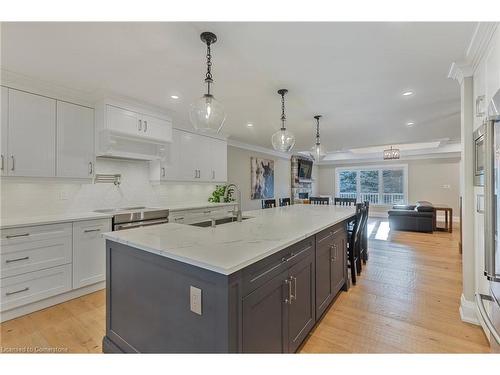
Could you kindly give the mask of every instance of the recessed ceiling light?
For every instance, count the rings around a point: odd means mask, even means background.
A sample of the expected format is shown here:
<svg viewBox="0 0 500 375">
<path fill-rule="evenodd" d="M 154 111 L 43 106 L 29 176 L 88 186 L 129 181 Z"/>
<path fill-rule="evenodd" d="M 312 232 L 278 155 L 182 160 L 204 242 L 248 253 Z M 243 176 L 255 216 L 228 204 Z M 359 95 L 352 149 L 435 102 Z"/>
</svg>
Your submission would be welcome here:
<svg viewBox="0 0 500 375">
<path fill-rule="evenodd" d="M 179 99 L 179 96 L 175 95 L 171 95 L 171 98 L 174 99 Z"/>
<path fill-rule="evenodd" d="M 249 122 L 248 124 L 247 122 L 247 127 L 253 127 L 254 125 L 254 124 Z"/>
<path fill-rule="evenodd" d="M 416 124 L 413 122 L 407 122 L 406 125 L 408 127 L 412 127 Z"/>
<path fill-rule="evenodd" d="M 410 96 L 414 94 L 414 92 L 412 91 L 405 91 L 407 92 L 403 92 L 402 95 L 405 96 Z"/>
</svg>

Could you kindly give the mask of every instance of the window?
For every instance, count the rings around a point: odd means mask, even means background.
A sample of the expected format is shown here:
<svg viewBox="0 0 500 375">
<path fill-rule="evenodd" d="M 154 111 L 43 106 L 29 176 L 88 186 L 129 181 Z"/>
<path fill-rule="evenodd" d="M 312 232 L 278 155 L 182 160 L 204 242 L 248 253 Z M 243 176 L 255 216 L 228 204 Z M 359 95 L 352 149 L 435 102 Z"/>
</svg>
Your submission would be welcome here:
<svg viewBox="0 0 500 375">
<path fill-rule="evenodd" d="M 344 168 L 336 168 L 336 195 L 345 198 L 357 198 L 358 201 L 368 201 L 374 205 L 384 205 L 405 204 L 407 201 L 407 165 L 394 165 L 390 166 L 375 166 Z"/>
</svg>

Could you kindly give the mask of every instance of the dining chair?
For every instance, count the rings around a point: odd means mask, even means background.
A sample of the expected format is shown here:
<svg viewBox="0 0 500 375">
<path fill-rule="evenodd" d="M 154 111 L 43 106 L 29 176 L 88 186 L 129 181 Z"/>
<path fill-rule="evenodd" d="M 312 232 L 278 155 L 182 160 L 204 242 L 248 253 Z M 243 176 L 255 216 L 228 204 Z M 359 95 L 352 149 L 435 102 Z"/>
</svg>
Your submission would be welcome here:
<svg viewBox="0 0 500 375">
<path fill-rule="evenodd" d="M 359 246 L 361 235 L 362 216 L 363 204 L 359 203 L 360 204 L 356 204 L 356 209 L 354 219 L 353 221 L 354 223 L 348 239 L 348 266 L 351 272 L 351 280 L 354 286 L 356 284 L 358 272 L 357 271 L 358 266 L 359 250 L 360 246 Z"/>
<path fill-rule="evenodd" d="M 280 207 L 287 206 L 291 205 L 291 200 L 288 196 L 288 198 L 279 198 L 279 205 Z"/>
<path fill-rule="evenodd" d="M 330 199 L 327 197 L 310 197 L 309 200 L 310 204 L 319 205 L 329 205 L 330 201 L 329 203 Z"/>
<path fill-rule="evenodd" d="M 334 200 L 334 205 L 348 206 L 355 205 L 356 203 L 356 198 L 347 198 L 335 197 Z"/>
<path fill-rule="evenodd" d="M 265 199 L 261 201 L 262 207 L 262 209 L 271 208 L 277 207 L 276 206 L 276 200 L 274 199 Z"/>
</svg>

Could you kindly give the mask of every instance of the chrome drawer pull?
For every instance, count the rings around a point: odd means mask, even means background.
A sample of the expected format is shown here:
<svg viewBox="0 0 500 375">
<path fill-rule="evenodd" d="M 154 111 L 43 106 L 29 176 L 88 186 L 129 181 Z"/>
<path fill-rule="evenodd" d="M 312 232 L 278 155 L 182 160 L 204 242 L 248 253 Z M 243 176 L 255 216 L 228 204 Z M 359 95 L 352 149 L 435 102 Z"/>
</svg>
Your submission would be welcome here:
<svg viewBox="0 0 500 375">
<path fill-rule="evenodd" d="M 177 217 L 179 218 L 174 218 L 174 221 L 177 221 L 184 220 L 184 217 Z"/>
<path fill-rule="evenodd" d="M 98 232 L 102 229 L 88 229 L 84 230 L 84 233 L 97 232 Z"/>
<path fill-rule="evenodd" d="M 6 260 L 6 263 L 10 263 L 26 260 L 30 259 L 29 258 L 29 256 L 24 257 L 15 259 L 10 259 Z"/>
<path fill-rule="evenodd" d="M 285 283 L 288 287 L 288 294 L 287 298 L 285 298 L 284 302 L 291 305 L 292 301 L 292 289 L 291 280 L 287 279 L 285 279 Z"/>
<path fill-rule="evenodd" d="M 297 296 L 297 281 L 296 277 L 292 276 L 290 278 L 293 283 L 293 294 L 291 296 L 290 300 L 296 300 Z"/>
<path fill-rule="evenodd" d="M 24 234 L 11 235 L 7 235 L 6 237 L 7 239 L 20 237 L 24 237 L 29 236 L 29 233 L 22 233 Z"/>
<path fill-rule="evenodd" d="M 6 292 L 5 295 L 8 296 L 23 292 L 28 291 L 29 289 L 29 287 L 27 287 L 25 288 L 17 291 L 11 292 Z"/>
</svg>

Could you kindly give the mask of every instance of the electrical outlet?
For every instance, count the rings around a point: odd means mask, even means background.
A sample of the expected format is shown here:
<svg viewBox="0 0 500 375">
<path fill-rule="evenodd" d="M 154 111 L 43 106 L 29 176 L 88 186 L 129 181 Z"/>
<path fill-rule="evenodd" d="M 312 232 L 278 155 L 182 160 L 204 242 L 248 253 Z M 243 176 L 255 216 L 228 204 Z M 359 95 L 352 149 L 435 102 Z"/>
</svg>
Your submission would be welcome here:
<svg viewBox="0 0 500 375">
<path fill-rule="evenodd" d="M 190 287 L 190 310 L 195 313 L 199 315 L 202 315 L 202 290 L 198 288 L 191 286 Z"/>
<path fill-rule="evenodd" d="M 443 189 L 450 189 L 451 187 L 451 185 L 447 184 L 445 184 L 441 186 Z"/>
<path fill-rule="evenodd" d="M 68 193 L 65 191 L 61 191 L 59 195 L 59 199 L 62 200 L 68 200 Z"/>
</svg>

